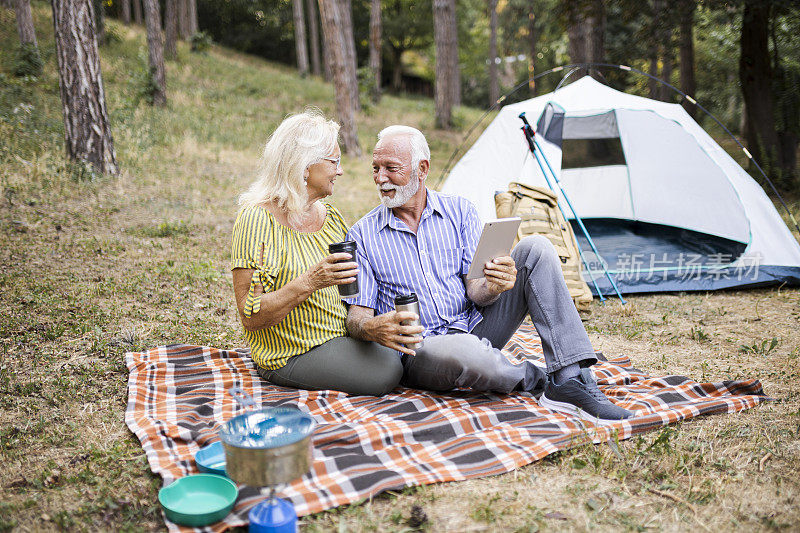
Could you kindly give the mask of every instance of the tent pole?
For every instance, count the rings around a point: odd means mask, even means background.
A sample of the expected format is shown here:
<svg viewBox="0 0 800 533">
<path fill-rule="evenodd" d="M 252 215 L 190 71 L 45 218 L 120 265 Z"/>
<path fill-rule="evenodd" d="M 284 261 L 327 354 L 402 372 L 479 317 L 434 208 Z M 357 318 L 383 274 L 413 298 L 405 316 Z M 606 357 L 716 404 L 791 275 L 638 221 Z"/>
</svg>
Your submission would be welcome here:
<svg viewBox="0 0 800 533">
<path fill-rule="evenodd" d="M 590 276 L 591 280 L 600 299 L 601 303 L 605 303 L 606 299 L 596 282 L 591 269 L 584 255 L 583 249 L 577 239 L 575 239 L 575 243 L 578 249 L 580 257 Z M 550 190 L 556 193 L 535 150 L 531 150 Z M 557 201 L 556 203 L 558 208 L 567 224 L 568 222 L 568 218 L 561 205 Z M 527 140 L 527 134 L 525 131 L 525 127 L 523 126 L 523 131 L 525 134 Z M 602 262 L 602 257 L 598 256 Z"/>
<path fill-rule="evenodd" d="M 611 284 L 623 305 L 626 303 L 616 284 L 605 265 L 588 231 L 580 218 L 577 214 L 566 193 L 561 185 L 546 156 L 542 153 L 542 157 L 545 162 L 577 222 L 595 254 L 600 258 L 604 273 Z M 524 111 L 518 117 L 525 123 L 522 128 L 531 150 L 538 161 L 538 155 L 535 149 L 538 148 L 541 152 L 541 148 L 535 138 L 535 133 L 525 117 Z"/>
</svg>

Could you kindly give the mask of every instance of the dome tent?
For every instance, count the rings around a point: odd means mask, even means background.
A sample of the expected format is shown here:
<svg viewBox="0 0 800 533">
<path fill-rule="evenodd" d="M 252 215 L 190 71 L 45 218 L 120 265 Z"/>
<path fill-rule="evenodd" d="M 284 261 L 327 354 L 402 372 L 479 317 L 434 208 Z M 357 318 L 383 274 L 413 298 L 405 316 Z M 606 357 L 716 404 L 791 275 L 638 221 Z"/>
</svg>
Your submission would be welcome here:
<svg viewBox="0 0 800 533">
<path fill-rule="evenodd" d="M 800 247 L 761 187 L 677 104 L 670 104 L 616 91 L 587 76 L 552 93 L 504 107 L 471 148 L 454 167 L 442 187 L 442 192 L 458 194 L 474 202 L 482 219 L 495 218 L 493 194 L 514 181 L 537 186 L 548 186 L 540 168 L 528 149 L 518 116 L 522 111 L 536 126 L 537 141 L 596 245 L 600 256 L 595 255 L 578 227 L 574 228 L 591 270 L 583 275 L 594 279 L 604 293 L 612 290 L 602 271 L 601 262 L 606 265 L 623 293 L 714 289 L 788 282 L 800 285 Z M 568 218 L 574 218 L 560 191 L 556 192 Z"/>
</svg>

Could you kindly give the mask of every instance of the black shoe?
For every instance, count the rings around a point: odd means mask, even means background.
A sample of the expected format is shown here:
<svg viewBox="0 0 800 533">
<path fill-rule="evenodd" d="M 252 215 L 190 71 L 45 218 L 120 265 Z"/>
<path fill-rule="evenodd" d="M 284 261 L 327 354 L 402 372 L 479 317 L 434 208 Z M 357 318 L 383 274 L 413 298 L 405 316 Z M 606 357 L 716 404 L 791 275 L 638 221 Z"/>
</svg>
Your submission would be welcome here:
<svg viewBox="0 0 800 533">
<path fill-rule="evenodd" d="M 579 376 L 571 378 L 559 386 L 549 377 L 542 396 L 539 401 L 539 405 L 551 410 L 579 417 L 599 425 L 610 424 L 617 421 L 634 417 L 633 413 L 612 403 L 598 388 L 590 369 L 584 368 Z"/>
</svg>

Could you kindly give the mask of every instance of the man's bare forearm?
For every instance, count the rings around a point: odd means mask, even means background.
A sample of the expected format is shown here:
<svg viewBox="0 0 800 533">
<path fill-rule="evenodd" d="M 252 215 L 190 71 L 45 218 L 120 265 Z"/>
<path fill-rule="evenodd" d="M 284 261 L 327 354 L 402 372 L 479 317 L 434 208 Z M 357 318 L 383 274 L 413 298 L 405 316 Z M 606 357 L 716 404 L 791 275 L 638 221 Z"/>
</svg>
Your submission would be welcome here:
<svg viewBox="0 0 800 533">
<path fill-rule="evenodd" d="M 351 337 L 362 340 L 370 341 L 374 340 L 364 327 L 367 321 L 374 317 L 374 310 L 370 308 L 353 305 L 348 308 L 348 313 L 346 321 L 346 328 Z"/>
<path fill-rule="evenodd" d="M 499 294 L 496 294 L 490 291 L 486 282 L 485 278 L 479 278 L 466 281 L 466 290 L 468 298 L 476 305 L 479 307 L 484 307 L 493 303 L 499 298 Z"/>
</svg>

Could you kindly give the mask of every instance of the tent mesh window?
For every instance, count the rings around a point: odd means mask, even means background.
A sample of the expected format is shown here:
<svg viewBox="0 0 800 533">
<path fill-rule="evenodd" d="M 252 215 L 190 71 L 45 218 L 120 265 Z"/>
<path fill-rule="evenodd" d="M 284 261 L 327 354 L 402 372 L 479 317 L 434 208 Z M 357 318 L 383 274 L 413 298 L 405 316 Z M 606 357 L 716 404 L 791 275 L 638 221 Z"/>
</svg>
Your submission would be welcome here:
<svg viewBox="0 0 800 533">
<path fill-rule="evenodd" d="M 575 168 L 582 168 L 615 165 L 627 165 L 620 139 L 616 138 L 584 139 L 564 139 L 562 146 L 562 168 L 566 169 Z"/>
</svg>

